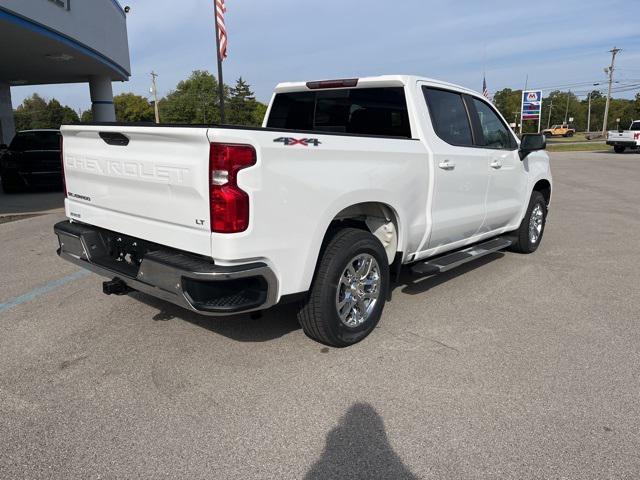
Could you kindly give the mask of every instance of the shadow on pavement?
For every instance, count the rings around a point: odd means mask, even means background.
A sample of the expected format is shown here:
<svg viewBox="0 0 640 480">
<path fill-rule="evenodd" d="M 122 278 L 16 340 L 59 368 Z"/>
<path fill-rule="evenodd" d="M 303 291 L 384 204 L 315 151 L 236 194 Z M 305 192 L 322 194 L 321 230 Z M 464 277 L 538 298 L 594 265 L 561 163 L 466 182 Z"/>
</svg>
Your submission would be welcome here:
<svg viewBox="0 0 640 480">
<path fill-rule="evenodd" d="M 185 321 L 215 333 L 240 342 L 258 343 L 270 341 L 284 336 L 300 328 L 296 315 L 297 309 L 296 304 L 279 305 L 257 315 L 245 314 L 221 317 L 210 317 L 194 313 L 172 304 L 140 292 L 133 292 L 131 296 L 159 311 L 152 319 L 156 321 L 168 321 L 176 319 Z"/>
<path fill-rule="evenodd" d="M 404 268 L 400 277 L 400 281 L 391 285 L 392 291 L 400 288 L 402 293 L 413 295 L 418 295 L 423 294 L 429 290 L 457 277 L 484 266 L 505 256 L 505 253 L 499 252 L 495 252 L 463 265 L 447 272 L 435 275 L 421 277 L 412 274 L 408 266 Z"/>
<path fill-rule="evenodd" d="M 380 479 L 409 480 L 419 479 L 403 463 L 390 445 L 382 419 L 371 405 L 364 403 L 357 403 L 350 408 L 337 427 L 330 431 L 326 438 L 325 448 L 321 458 L 313 465 L 305 477 L 305 480 L 351 479 L 374 480 Z"/>
<path fill-rule="evenodd" d="M 164 301 L 140 292 L 132 292 L 130 296 L 159 311 L 152 318 L 157 321 L 183 320 L 215 333 L 240 342 L 258 343 L 277 339 L 301 328 L 296 317 L 298 307 L 296 303 L 278 305 L 260 314 L 244 314 L 232 316 L 216 317 L 209 317 L 192 312 Z M 448 281 L 503 257 L 503 253 L 497 252 L 445 273 L 426 277 L 420 277 L 412 275 L 408 266 L 404 269 L 399 282 L 393 282 L 391 286 L 392 291 L 400 288 L 402 293 L 413 295 L 425 294 L 429 290 Z"/>
</svg>

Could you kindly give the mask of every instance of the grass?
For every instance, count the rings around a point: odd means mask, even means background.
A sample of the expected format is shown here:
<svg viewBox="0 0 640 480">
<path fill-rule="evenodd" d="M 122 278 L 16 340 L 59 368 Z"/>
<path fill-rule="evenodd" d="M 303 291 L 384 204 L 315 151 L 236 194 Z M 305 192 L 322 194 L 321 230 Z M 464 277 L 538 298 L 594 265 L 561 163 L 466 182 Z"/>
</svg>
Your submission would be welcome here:
<svg viewBox="0 0 640 480">
<path fill-rule="evenodd" d="M 547 137 L 548 143 L 554 143 L 577 142 L 581 142 L 588 141 L 585 136 L 585 133 L 579 132 L 572 137 Z"/>
<path fill-rule="evenodd" d="M 547 150 L 551 152 L 559 152 L 592 151 L 597 151 L 606 152 L 613 151 L 612 147 L 607 146 L 605 142 L 593 142 L 591 143 L 556 143 L 558 144 L 548 143 L 547 146 Z"/>
</svg>

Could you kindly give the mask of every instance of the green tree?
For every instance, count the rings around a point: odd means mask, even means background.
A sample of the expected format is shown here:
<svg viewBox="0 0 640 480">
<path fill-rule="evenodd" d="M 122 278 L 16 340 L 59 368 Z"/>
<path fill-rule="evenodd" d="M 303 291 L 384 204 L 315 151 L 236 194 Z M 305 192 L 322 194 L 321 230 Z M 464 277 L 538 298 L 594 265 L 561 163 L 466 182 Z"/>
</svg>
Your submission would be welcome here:
<svg viewBox="0 0 640 480">
<path fill-rule="evenodd" d="M 114 103 L 117 122 L 137 122 L 154 121 L 155 117 L 154 110 L 153 108 L 146 98 L 132 93 L 124 93 L 114 97 Z"/>
<path fill-rule="evenodd" d="M 522 90 L 513 90 L 506 88 L 495 93 L 493 100 L 494 104 L 509 123 L 520 123 L 520 115 L 522 96 Z"/>
<path fill-rule="evenodd" d="M 80 119 L 82 123 L 89 123 L 93 122 L 93 113 L 91 109 L 82 112 Z"/>
<path fill-rule="evenodd" d="M 253 124 L 257 126 L 261 126 L 264 120 L 268 107 L 267 105 L 260 102 L 256 102 L 255 108 L 253 112 Z"/>
<path fill-rule="evenodd" d="M 220 123 L 220 114 L 218 102 L 218 82 L 214 76 L 208 72 L 199 70 L 193 72 L 187 80 L 179 82 L 175 90 L 169 93 L 166 97 L 159 101 L 160 114 L 162 122 L 195 124 L 204 123 Z M 225 96 L 229 95 L 228 90 L 225 86 Z"/>
<path fill-rule="evenodd" d="M 575 119 L 571 122 L 577 130 L 586 130 L 586 107 L 580 102 L 575 94 L 571 92 L 564 92 L 557 90 L 550 93 L 543 98 L 542 115 L 542 129 L 558 124 L 562 124 L 571 118 Z"/>
<path fill-rule="evenodd" d="M 48 102 L 38 94 L 34 94 L 33 96 L 26 99 L 15 111 L 15 117 L 16 127 L 18 130 L 52 128 L 58 128 L 64 124 L 73 124 L 79 122 L 78 114 L 71 108 L 63 105 L 54 98 Z"/>
<path fill-rule="evenodd" d="M 260 124 L 257 120 L 258 112 L 257 113 L 258 104 L 253 93 L 250 88 L 249 84 L 240 77 L 237 81 L 235 87 L 230 89 L 230 98 L 228 102 L 228 123 L 235 125 L 254 126 Z"/>
</svg>

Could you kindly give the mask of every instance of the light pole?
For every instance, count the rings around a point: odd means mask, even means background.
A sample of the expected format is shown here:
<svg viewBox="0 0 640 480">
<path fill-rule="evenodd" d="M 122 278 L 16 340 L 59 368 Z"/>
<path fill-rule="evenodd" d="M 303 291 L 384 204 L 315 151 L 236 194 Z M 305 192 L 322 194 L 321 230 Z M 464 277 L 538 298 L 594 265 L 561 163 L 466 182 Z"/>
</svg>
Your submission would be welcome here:
<svg viewBox="0 0 640 480">
<path fill-rule="evenodd" d="M 550 127 L 550 123 L 552 111 L 553 105 L 553 100 L 551 100 L 549 110 L 548 122 L 547 129 L 551 128 Z"/>
</svg>

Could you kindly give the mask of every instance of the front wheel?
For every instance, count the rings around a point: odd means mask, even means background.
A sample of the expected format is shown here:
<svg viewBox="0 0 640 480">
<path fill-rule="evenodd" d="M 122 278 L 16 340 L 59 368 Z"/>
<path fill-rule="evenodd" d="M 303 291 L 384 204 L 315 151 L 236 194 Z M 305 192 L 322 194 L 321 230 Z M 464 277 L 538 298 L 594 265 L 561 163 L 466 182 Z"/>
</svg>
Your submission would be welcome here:
<svg viewBox="0 0 640 480">
<path fill-rule="evenodd" d="M 533 191 L 527 211 L 518 230 L 514 232 L 515 242 L 510 248 L 510 250 L 520 253 L 530 254 L 536 251 L 540 244 L 543 236 L 548 212 L 545 198 L 539 191 Z"/>
<path fill-rule="evenodd" d="M 324 344 L 335 347 L 347 347 L 364 339 L 373 331 L 381 317 L 389 286 L 389 267 L 386 253 L 380 241 L 370 233 L 359 229 L 347 228 L 337 232 L 327 245 L 320 259 L 316 274 L 308 297 L 299 312 L 298 318 L 306 335 Z"/>
</svg>

